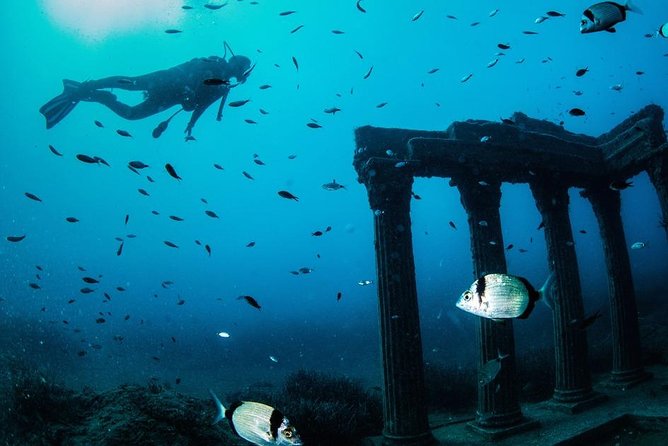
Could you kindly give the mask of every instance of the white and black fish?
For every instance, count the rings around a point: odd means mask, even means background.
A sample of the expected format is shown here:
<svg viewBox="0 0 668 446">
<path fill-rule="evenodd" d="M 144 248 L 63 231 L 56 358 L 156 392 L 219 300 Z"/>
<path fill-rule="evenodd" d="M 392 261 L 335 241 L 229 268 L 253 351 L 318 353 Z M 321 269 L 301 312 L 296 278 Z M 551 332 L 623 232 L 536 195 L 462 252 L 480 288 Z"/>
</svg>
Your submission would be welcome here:
<svg viewBox="0 0 668 446">
<path fill-rule="evenodd" d="M 537 301 L 543 297 L 551 296 L 551 291 L 554 281 L 554 273 L 550 275 L 540 290 L 536 290 L 525 278 L 504 274 L 488 274 L 474 281 L 470 288 L 463 292 L 456 304 L 458 308 L 478 316 L 491 319 L 526 318 L 530 315 Z M 546 298 L 546 304 L 552 308 L 552 304 Z"/>
<path fill-rule="evenodd" d="M 218 412 L 214 422 L 216 423 L 224 418 L 228 420 L 232 431 L 240 437 L 258 446 L 287 445 L 301 446 L 303 444 L 295 429 L 280 411 L 262 403 L 243 401 L 236 402 L 226 409 L 211 389 L 211 395 L 216 405 Z"/>
<path fill-rule="evenodd" d="M 335 179 L 332 182 L 323 184 L 322 188 L 329 191 L 334 191 L 342 189 L 346 189 L 344 188 L 346 187 L 339 183 L 337 183 Z"/>
<path fill-rule="evenodd" d="M 627 11 L 631 11 L 641 13 L 640 9 L 636 8 L 629 0 L 623 5 L 613 2 L 603 2 L 597 3 L 591 6 L 584 11 L 581 19 L 580 28 L 580 33 L 590 33 L 602 31 L 612 32 L 616 32 L 615 25 L 626 20 Z"/>
</svg>

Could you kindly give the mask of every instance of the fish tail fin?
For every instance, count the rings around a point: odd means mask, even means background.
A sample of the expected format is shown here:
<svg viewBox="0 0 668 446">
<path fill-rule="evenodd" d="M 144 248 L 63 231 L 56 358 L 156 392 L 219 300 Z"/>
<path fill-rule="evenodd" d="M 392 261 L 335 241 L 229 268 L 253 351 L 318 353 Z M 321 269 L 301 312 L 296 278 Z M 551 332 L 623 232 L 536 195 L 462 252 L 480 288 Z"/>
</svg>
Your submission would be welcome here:
<svg viewBox="0 0 668 446">
<path fill-rule="evenodd" d="M 63 81 L 63 92 L 43 105 L 39 110 L 41 114 L 43 114 L 46 119 L 46 126 L 48 130 L 53 127 L 68 115 L 75 107 L 78 104 L 79 100 L 76 93 L 82 83 L 65 79 Z"/>
<path fill-rule="evenodd" d="M 630 0 L 627 0 L 624 6 L 627 11 L 631 11 L 639 14 L 643 14 L 643 11 L 638 7 Z"/>
<path fill-rule="evenodd" d="M 209 392 L 216 405 L 217 411 L 216 417 L 215 418 L 212 424 L 215 424 L 222 420 L 225 416 L 225 408 L 214 392 L 210 389 L 209 388 Z"/>
<path fill-rule="evenodd" d="M 542 286 L 538 291 L 539 295 L 539 299 L 542 299 L 549 308 L 554 311 L 554 302 L 553 291 L 555 284 L 555 273 L 551 272 Z"/>
</svg>

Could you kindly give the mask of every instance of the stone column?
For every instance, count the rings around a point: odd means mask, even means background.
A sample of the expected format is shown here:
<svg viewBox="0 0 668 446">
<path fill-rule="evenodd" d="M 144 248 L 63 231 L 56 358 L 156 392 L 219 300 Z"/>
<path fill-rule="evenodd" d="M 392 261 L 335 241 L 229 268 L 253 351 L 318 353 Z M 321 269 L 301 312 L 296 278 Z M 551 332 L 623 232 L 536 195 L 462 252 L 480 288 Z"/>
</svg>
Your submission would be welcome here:
<svg viewBox="0 0 668 446">
<path fill-rule="evenodd" d="M 381 343 L 381 348 L 384 376 L 384 417 L 383 444 L 389 446 L 420 446 L 432 444 L 434 440 L 429 429 L 424 383 L 423 357 L 415 275 L 410 214 L 410 204 L 413 179 L 411 172 L 395 168 L 393 164 L 368 168 L 363 178 L 367 188 L 370 204 L 374 217 L 374 226 Z"/>
<path fill-rule="evenodd" d="M 662 153 L 648 163 L 649 165 L 646 171 L 651 181 L 654 186 L 658 196 L 660 205 L 662 211 L 661 224 L 666 232 L 667 239 L 668 237 L 668 154 Z"/>
<path fill-rule="evenodd" d="M 554 308 L 553 317 L 555 353 L 555 388 L 553 399 L 555 407 L 571 412 L 580 411 L 599 401 L 600 395 L 595 394 L 592 388 L 587 346 L 586 331 L 573 329 L 570 321 L 584 319 L 584 310 L 578 266 L 568 208 L 569 204 L 568 186 L 550 178 L 529 183 L 543 222 L 547 249 L 549 269 L 556 275 L 553 291 Z"/>
<path fill-rule="evenodd" d="M 636 301 L 627 244 L 620 212 L 621 205 L 620 192 L 611 190 L 607 185 L 601 185 L 584 190 L 581 195 L 590 201 L 598 221 L 601 236 L 603 243 L 608 280 L 612 330 L 613 363 L 611 380 L 613 384 L 626 387 L 647 379 L 649 375 L 643 370 Z"/>
<path fill-rule="evenodd" d="M 503 360 L 501 370 L 495 379 L 486 385 L 478 383 L 478 401 L 475 421 L 468 426 L 490 438 L 496 439 L 537 426 L 537 422 L 529 420 L 523 416 L 519 402 L 519 390 L 515 367 L 515 346 L 512 320 L 506 320 L 502 323 L 483 318 L 477 318 L 478 369 L 491 360 L 497 359 L 499 352 L 510 356 Z M 456 184 L 460 193 L 462 203 L 467 213 L 470 232 L 474 275 L 474 280 L 489 273 L 506 273 L 507 270 L 499 211 L 501 195 L 500 182 L 482 186 L 471 175 L 465 177 L 453 178 L 452 183 Z"/>
</svg>

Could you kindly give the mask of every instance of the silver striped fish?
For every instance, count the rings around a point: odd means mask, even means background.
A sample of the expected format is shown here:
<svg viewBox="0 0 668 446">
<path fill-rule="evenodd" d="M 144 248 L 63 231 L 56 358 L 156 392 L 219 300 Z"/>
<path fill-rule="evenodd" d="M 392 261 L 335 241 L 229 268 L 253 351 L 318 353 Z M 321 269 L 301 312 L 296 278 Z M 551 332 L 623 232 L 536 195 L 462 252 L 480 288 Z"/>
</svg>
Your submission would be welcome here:
<svg viewBox="0 0 668 446">
<path fill-rule="evenodd" d="M 270 446 L 281 445 L 301 446 L 302 442 L 294 427 L 290 423 L 288 419 L 284 417 L 282 413 L 272 407 L 262 403 L 243 401 L 236 402 L 226 409 L 212 390 L 209 390 L 218 410 L 217 416 L 214 420 L 214 424 L 225 418 L 229 421 L 232 431 L 240 437 L 258 446 Z"/>
</svg>

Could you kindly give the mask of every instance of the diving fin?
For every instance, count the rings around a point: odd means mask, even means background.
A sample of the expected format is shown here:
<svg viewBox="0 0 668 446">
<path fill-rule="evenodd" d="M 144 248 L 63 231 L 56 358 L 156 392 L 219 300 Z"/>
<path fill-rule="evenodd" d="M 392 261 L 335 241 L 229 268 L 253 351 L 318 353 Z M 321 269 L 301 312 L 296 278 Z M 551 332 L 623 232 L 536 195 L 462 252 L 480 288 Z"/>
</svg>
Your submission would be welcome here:
<svg viewBox="0 0 668 446">
<path fill-rule="evenodd" d="M 77 92 L 82 83 L 65 79 L 63 81 L 63 92 L 42 106 L 39 110 L 41 114 L 43 114 L 46 119 L 46 128 L 49 129 L 53 127 L 68 115 L 75 107 L 79 101 Z"/>
<path fill-rule="evenodd" d="M 152 134 L 153 138 L 159 138 L 162 134 L 167 128 L 171 119 L 175 117 L 179 112 L 183 111 L 183 107 L 170 116 L 167 120 L 160 122 L 157 127 L 153 129 Z"/>
</svg>

